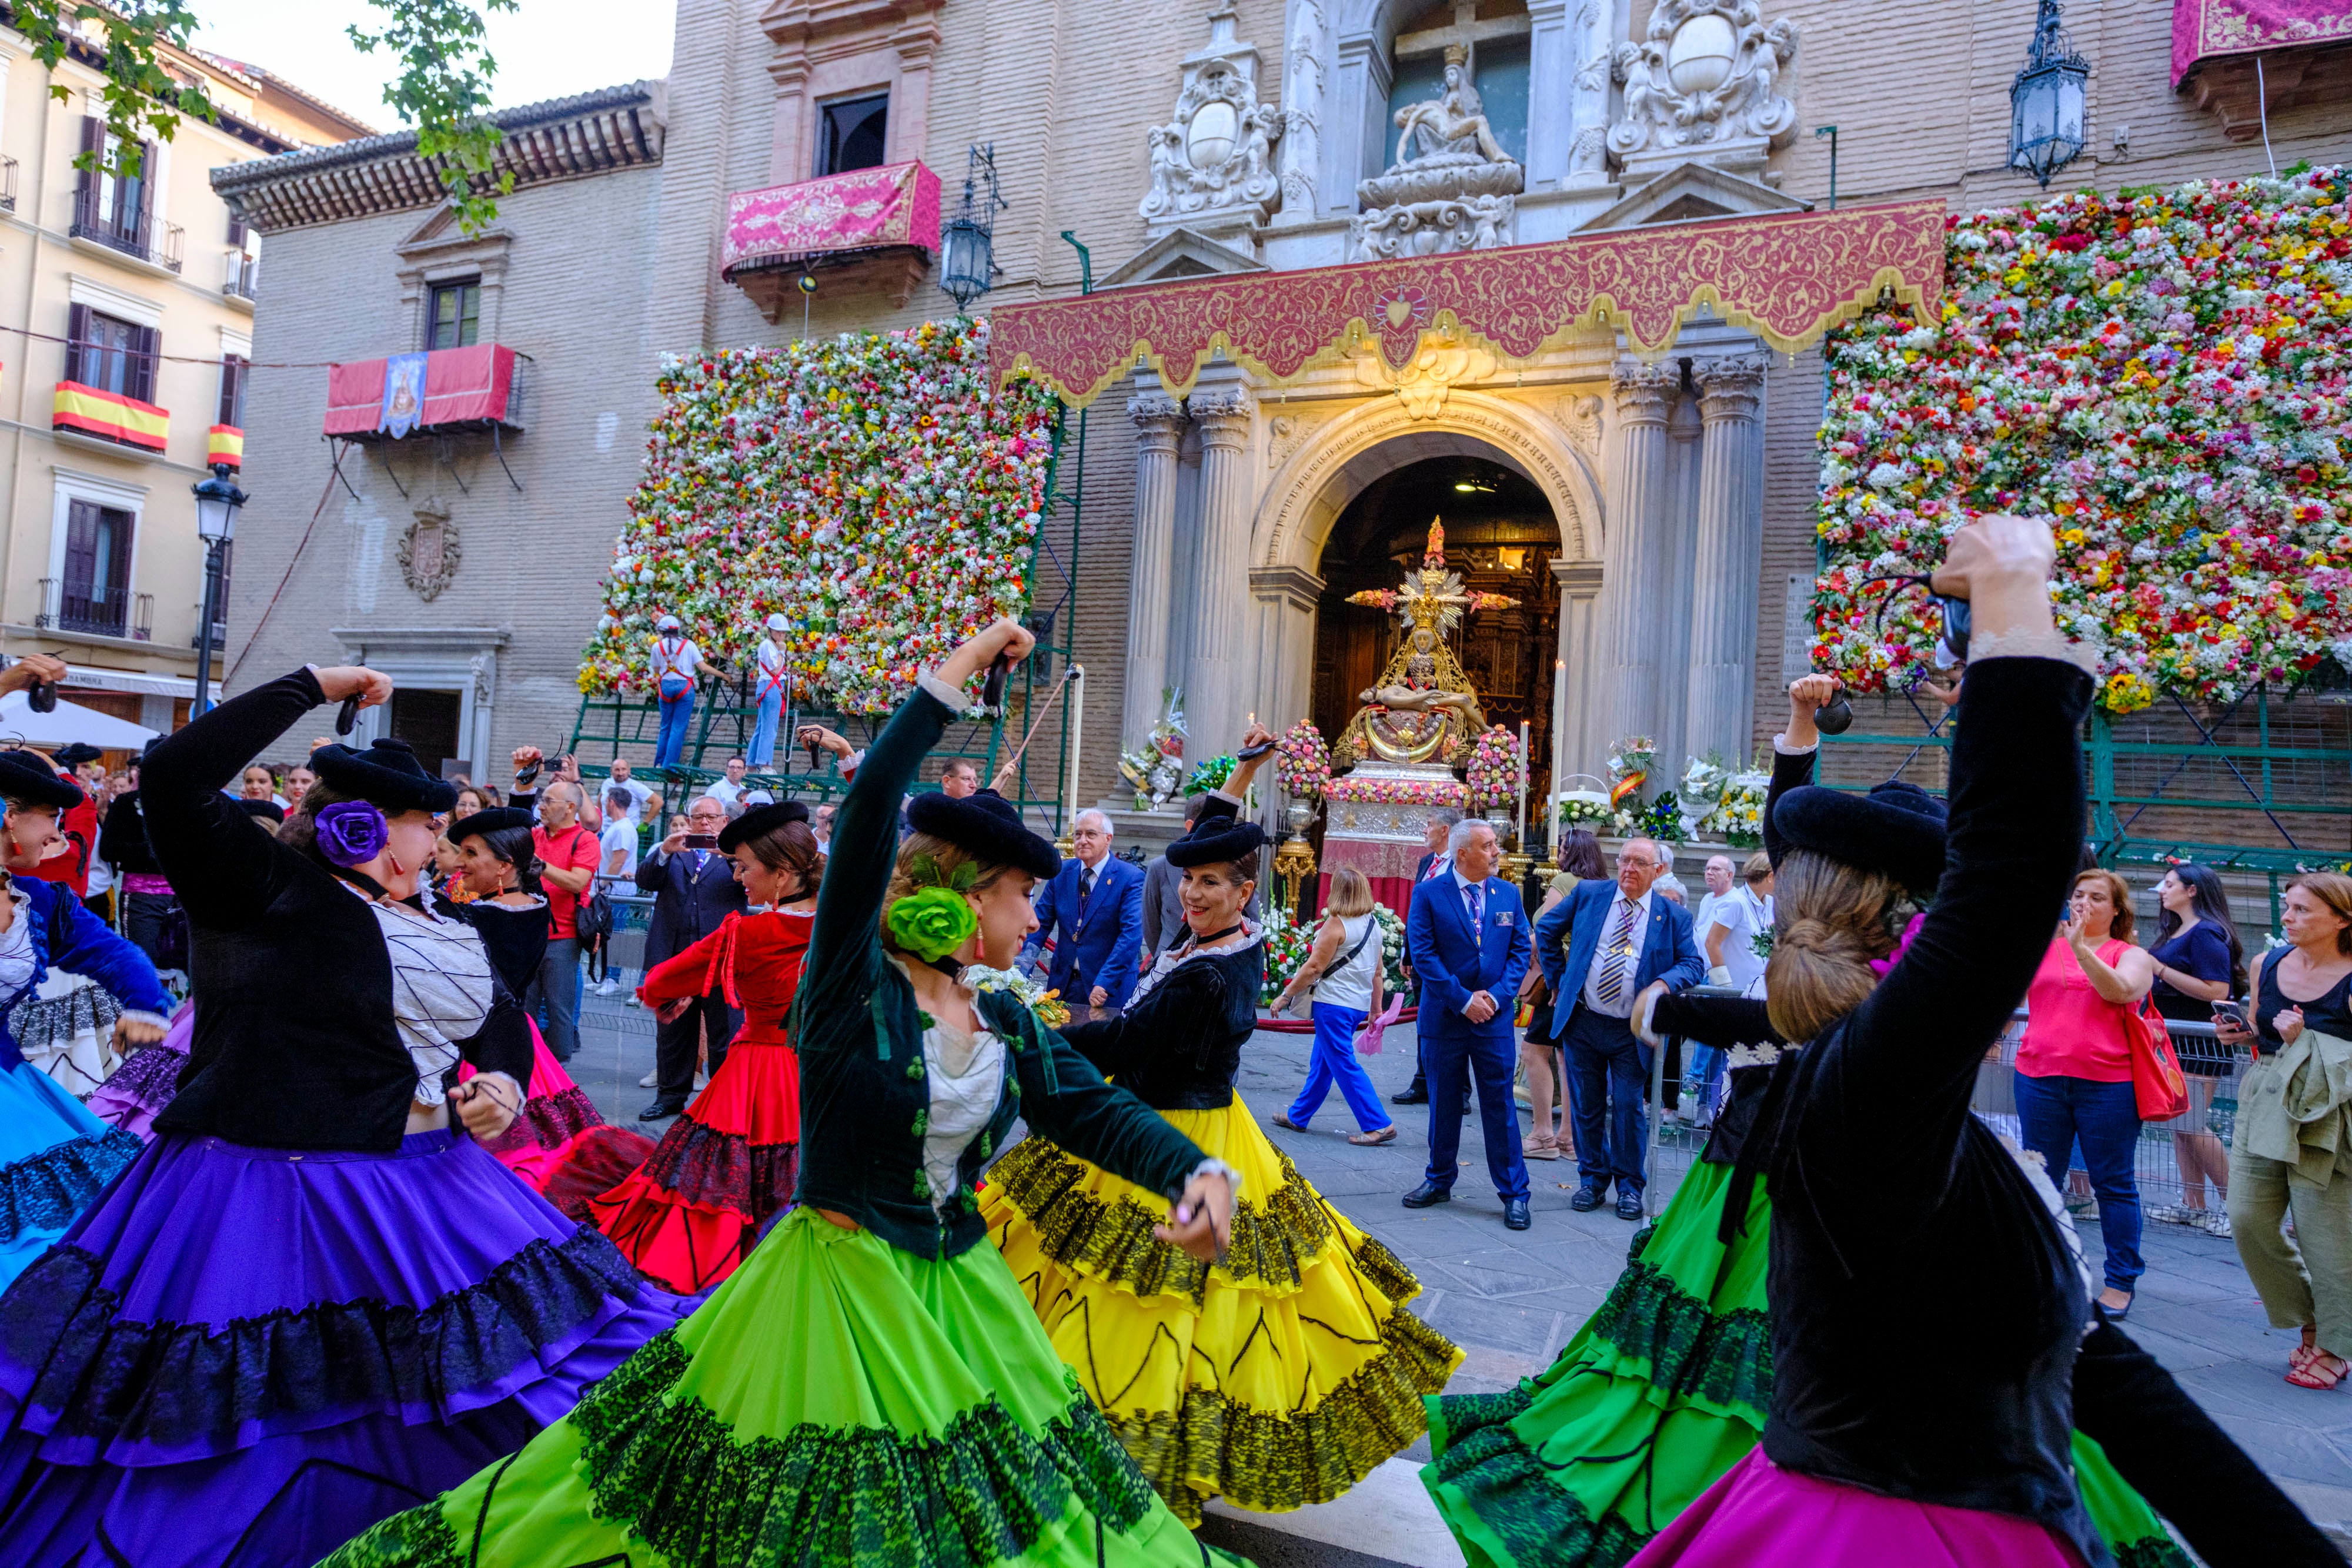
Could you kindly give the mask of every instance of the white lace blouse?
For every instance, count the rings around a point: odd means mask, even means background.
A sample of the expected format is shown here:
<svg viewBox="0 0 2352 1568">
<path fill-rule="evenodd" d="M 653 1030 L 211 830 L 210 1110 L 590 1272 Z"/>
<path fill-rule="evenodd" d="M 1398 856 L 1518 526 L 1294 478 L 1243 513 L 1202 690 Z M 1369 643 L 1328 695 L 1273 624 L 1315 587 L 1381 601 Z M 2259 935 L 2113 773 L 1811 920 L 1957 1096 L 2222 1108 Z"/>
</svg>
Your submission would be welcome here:
<svg viewBox="0 0 2352 1568">
<path fill-rule="evenodd" d="M 370 900 L 370 907 L 384 938 L 393 973 L 393 1008 L 396 1028 L 418 1073 L 412 1098 L 419 1107 L 438 1107 L 445 1102 L 444 1076 L 460 1059 L 459 1042 L 479 1032 L 488 1018 L 494 997 L 491 965 L 477 933 L 467 925 L 436 915 L 425 916 Z"/>
<path fill-rule="evenodd" d="M 983 1030 L 970 1038 L 936 1022 L 923 1035 L 923 1050 L 930 1092 L 923 1149 L 923 1166 L 934 1211 L 939 1213 L 959 1186 L 959 1162 L 966 1147 L 985 1129 L 999 1103 L 1006 1063 L 1005 1046 L 992 1031 Z M 950 1073 L 943 1059 L 944 1047 L 968 1040 L 971 1048 L 961 1074 Z"/>
</svg>

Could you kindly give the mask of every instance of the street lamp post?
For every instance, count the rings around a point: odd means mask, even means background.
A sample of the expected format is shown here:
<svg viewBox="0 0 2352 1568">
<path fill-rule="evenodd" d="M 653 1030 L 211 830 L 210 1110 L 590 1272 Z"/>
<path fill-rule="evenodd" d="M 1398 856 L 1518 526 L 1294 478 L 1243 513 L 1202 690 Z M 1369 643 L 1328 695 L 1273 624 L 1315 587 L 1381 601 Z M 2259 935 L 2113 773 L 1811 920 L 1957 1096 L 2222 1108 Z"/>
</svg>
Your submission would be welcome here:
<svg viewBox="0 0 2352 1568">
<path fill-rule="evenodd" d="M 196 500 L 197 530 L 206 548 L 204 592 L 197 646 L 198 661 L 191 717 L 203 714 L 209 706 L 210 668 L 214 632 L 220 611 L 219 600 L 223 551 L 233 540 L 238 514 L 248 497 L 231 479 L 232 465 L 223 462 L 213 465 L 213 477 L 191 486 Z"/>
</svg>

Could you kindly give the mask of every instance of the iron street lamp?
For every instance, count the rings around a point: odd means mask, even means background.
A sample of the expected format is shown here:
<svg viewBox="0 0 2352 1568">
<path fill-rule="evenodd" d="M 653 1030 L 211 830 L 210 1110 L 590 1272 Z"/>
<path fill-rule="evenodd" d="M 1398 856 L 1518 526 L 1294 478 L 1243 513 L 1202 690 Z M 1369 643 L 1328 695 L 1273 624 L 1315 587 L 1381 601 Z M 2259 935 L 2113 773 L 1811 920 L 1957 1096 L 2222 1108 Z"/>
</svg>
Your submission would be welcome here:
<svg viewBox="0 0 2352 1568">
<path fill-rule="evenodd" d="M 994 167 L 992 143 L 984 148 L 975 144 L 968 149 L 968 167 L 960 214 L 942 229 L 940 285 L 964 313 L 972 300 L 990 291 L 998 270 L 992 256 L 992 226 L 995 211 L 1010 206 L 999 191 Z"/>
<path fill-rule="evenodd" d="M 197 530 L 206 548 L 204 592 L 197 643 L 198 659 L 191 717 L 203 714 L 208 707 L 209 678 L 215 628 L 218 615 L 223 552 L 233 540 L 238 516 L 248 497 L 231 480 L 232 466 L 225 462 L 213 465 L 213 477 L 191 486 L 196 501 Z"/>
<path fill-rule="evenodd" d="M 2077 157 L 2084 147 L 2087 79 L 2092 67 L 2074 49 L 2063 27 L 2059 0 L 2040 0 L 2035 33 L 2025 65 L 2014 79 L 2011 91 L 2012 119 L 2010 167 L 2032 173 L 2045 190 L 2053 172 Z"/>
</svg>

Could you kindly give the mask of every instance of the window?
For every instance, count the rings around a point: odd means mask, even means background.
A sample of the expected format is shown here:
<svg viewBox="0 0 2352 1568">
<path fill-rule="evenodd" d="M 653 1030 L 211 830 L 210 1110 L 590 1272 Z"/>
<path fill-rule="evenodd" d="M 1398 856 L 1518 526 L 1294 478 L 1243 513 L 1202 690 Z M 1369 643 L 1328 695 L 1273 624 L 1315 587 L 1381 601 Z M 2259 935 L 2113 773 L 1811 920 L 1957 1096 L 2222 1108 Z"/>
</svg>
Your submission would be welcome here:
<svg viewBox="0 0 2352 1568">
<path fill-rule="evenodd" d="M 462 697 L 460 692 L 397 686 L 391 700 L 388 728 L 393 738 L 408 741 L 422 767 L 438 778 L 443 763 L 460 756 L 459 734 L 462 714 Z"/>
<path fill-rule="evenodd" d="M 223 357 L 217 423 L 243 429 L 243 405 L 249 371 L 249 360 L 245 356 L 229 354 Z"/>
<path fill-rule="evenodd" d="M 65 379 L 99 390 L 152 403 L 160 341 L 159 329 L 139 325 L 100 313 L 87 305 L 70 306 Z"/>
<path fill-rule="evenodd" d="M 77 498 L 69 502 L 59 623 L 64 630 L 113 636 L 124 636 L 134 517 L 131 511 Z"/>
<path fill-rule="evenodd" d="M 248 227 L 239 214 L 232 213 L 228 218 L 226 242 L 231 247 L 240 250 L 246 249 L 247 246 Z"/>
<path fill-rule="evenodd" d="M 822 176 L 878 166 L 885 162 L 888 96 L 887 92 L 823 105 L 815 175 Z"/>
<path fill-rule="evenodd" d="M 429 291 L 426 349 L 438 350 L 475 345 L 478 340 L 481 289 L 478 278 L 434 285 Z"/>
<path fill-rule="evenodd" d="M 100 118 L 84 117 L 80 151 L 96 155 L 100 166 L 78 170 L 77 203 L 73 232 L 138 256 L 146 255 L 149 225 L 146 176 L 155 159 L 152 143 L 127 149 L 119 139 L 108 134 Z"/>
<path fill-rule="evenodd" d="M 227 541 L 221 545 L 219 550 L 219 578 L 215 608 L 213 640 L 215 647 L 225 651 L 227 644 L 226 612 L 230 598 L 234 541 Z M 202 612 L 201 601 L 198 607 L 199 617 Z"/>
</svg>

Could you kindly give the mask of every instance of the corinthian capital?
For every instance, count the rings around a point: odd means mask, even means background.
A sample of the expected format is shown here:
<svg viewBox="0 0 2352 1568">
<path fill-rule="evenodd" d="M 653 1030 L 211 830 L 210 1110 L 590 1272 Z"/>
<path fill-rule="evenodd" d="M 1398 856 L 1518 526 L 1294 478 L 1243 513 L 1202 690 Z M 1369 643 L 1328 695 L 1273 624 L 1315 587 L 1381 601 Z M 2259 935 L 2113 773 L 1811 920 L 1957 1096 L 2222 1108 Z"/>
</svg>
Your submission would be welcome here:
<svg viewBox="0 0 2352 1568">
<path fill-rule="evenodd" d="M 1237 449 L 1245 440 L 1255 412 L 1255 401 L 1245 387 L 1229 385 L 1196 390 L 1186 402 L 1191 417 L 1201 425 L 1205 444 Z"/>
<path fill-rule="evenodd" d="M 1694 379 L 1698 386 L 1701 415 L 1706 423 L 1752 417 L 1759 407 L 1768 363 L 1762 355 L 1734 355 L 1704 361 L 1694 368 Z"/>
<path fill-rule="evenodd" d="M 1142 451 L 1173 453 L 1178 446 L 1184 420 L 1183 402 L 1161 391 L 1140 392 L 1129 399 L 1126 411 L 1136 427 L 1139 446 Z"/>
<path fill-rule="evenodd" d="M 1624 361 L 1613 365 L 1610 382 L 1620 417 L 1630 423 L 1664 423 L 1681 379 L 1678 365 Z"/>
</svg>

